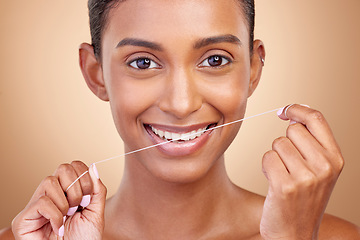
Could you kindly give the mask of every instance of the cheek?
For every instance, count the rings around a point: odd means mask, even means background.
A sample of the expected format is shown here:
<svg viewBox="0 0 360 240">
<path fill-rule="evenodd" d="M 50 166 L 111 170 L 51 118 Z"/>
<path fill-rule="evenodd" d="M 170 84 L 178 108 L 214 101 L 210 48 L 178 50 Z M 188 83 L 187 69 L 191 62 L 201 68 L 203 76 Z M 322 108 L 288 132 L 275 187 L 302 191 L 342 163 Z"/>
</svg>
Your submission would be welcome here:
<svg viewBox="0 0 360 240">
<path fill-rule="evenodd" d="M 130 134 L 132 138 L 137 136 L 141 132 L 135 128 L 141 127 L 139 116 L 153 105 L 161 91 L 157 85 L 146 79 L 134 79 L 128 76 L 124 75 L 122 70 L 112 66 L 111 73 L 106 75 L 106 81 L 110 102 L 112 112 L 115 124 L 121 137 L 123 138 Z"/>
<path fill-rule="evenodd" d="M 146 110 L 153 101 L 153 96 L 150 88 L 142 87 L 136 87 L 137 84 L 128 84 L 125 83 L 121 84 L 115 84 L 115 86 L 111 86 L 110 102 L 113 114 L 116 121 L 117 122 L 136 123 L 138 119 L 137 120 L 137 116 L 142 112 Z"/>
<path fill-rule="evenodd" d="M 113 54 L 111 49 L 107 46 L 112 46 L 110 40 L 108 40 L 107 44 L 103 44 L 103 54 L 110 57 L 103 58 L 103 74 L 113 117 L 116 126 L 120 134 L 122 135 L 122 128 L 131 124 L 136 124 L 137 120 L 136 116 L 139 111 L 146 108 L 144 103 L 148 95 L 146 92 L 146 88 L 143 87 L 144 81 L 132 79 L 125 74 L 123 59 L 119 59 L 118 56 Z"/>
<path fill-rule="evenodd" d="M 211 84 L 207 84 L 203 89 L 206 93 L 203 95 L 207 96 L 206 101 L 219 111 L 224 117 L 226 121 L 231 121 L 244 116 L 248 96 L 249 80 L 250 76 L 248 72 L 240 70 L 232 72 L 227 75 L 220 78 L 216 81 Z"/>
</svg>

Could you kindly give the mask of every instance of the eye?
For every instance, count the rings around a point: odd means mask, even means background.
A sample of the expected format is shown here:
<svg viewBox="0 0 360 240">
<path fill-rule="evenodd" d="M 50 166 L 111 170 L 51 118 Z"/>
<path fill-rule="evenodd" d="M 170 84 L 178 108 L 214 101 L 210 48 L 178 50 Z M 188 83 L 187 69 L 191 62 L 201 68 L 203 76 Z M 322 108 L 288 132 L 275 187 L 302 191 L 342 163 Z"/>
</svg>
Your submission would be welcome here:
<svg viewBox="0 0 360 240">
<path fill-rule="evenodd" d="M 219 55 L 212 55 L 203 61 L 199 66 L 202 67 L 220 67 L 225 65 L 229 63 L 230 61 L 229 59 L 223 56 Z"/>
<path fill-rule="evenodd" d="M 137 59 L 130 62 L 129 65 L 134 68 L 137 69 L 147 69 L 158 68 L 160 67 L 159 64 L 158 64 L 152 60 L 148 58 L 137 58 Z"/>
</svg>

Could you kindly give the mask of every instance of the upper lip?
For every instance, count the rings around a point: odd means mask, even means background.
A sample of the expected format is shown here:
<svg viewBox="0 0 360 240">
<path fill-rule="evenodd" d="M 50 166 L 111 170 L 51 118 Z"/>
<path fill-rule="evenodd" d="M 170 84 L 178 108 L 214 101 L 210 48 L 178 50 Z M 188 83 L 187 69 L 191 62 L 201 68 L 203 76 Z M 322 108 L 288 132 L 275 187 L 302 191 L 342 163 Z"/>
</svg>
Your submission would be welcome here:
<svg viewBox="0 0 360 240">
<path fill-rule="evenodd" d="M 145 125 L 149 125 L 159 130 L 170 132 L 179 133 L 185 133 L 200 129 L 205 128 L 210 125 L 212 124 L 216 124 L 216 122 L 206 122 L 204 123 L 196 124 L 185 126 L 181 126 L 167 125 L 151 123 L 145 123 Z"/>
</svg>

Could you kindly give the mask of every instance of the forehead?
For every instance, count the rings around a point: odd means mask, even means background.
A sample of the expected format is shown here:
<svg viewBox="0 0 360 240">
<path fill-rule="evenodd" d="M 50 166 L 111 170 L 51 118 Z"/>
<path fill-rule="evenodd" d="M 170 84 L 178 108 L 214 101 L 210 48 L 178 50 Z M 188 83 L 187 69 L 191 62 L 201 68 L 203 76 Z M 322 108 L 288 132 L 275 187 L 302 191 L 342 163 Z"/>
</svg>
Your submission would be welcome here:
<svg viewBox="0 0 360 240">
<path fill-rule="evenodd" d="M 246 21 L 239 3 L 237 0 L 145 0 L 127 0 L 120 3 L 113 9 L 109 13 L 107 21 L 107 27 L 104 32 L 104 40 L 114 38 L 113 41 L 119 41 L 119 38 L 131 37 L 138 38 L 147 38 L 156 41 L 176 39 L 178 40 L 187 37 L 200 38 L 205 36 L 209 36 L 231 34 L 239 37 L 244 44 L 247 45 L 247 36 L 248 34 Z"/>
</svg>

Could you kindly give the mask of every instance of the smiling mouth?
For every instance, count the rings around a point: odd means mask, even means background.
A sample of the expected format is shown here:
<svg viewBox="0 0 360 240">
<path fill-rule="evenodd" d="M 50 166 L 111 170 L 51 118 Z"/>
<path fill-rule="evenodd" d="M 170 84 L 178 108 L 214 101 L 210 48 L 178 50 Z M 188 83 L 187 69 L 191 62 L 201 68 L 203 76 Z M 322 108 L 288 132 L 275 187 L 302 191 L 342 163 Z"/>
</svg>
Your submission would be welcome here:
<svg viewBox="0 0 360 240">
<path fill-rule="evenodd" d="M 213 123 L 206 126 L 207 127 L 199 128 L 199 129 L 186 132 L 173 132 L 164 130 L 153 126 L 149 124 L 144 124 L 145 128 L 153 132 L 156 136 L 165 141 L 170 141 L 176 143 L 185 143 L 200 137 L 206 132 L 212 130 L 212 128 L 216 126 L 218 124 L 214 123 Z"/>
</svg>

